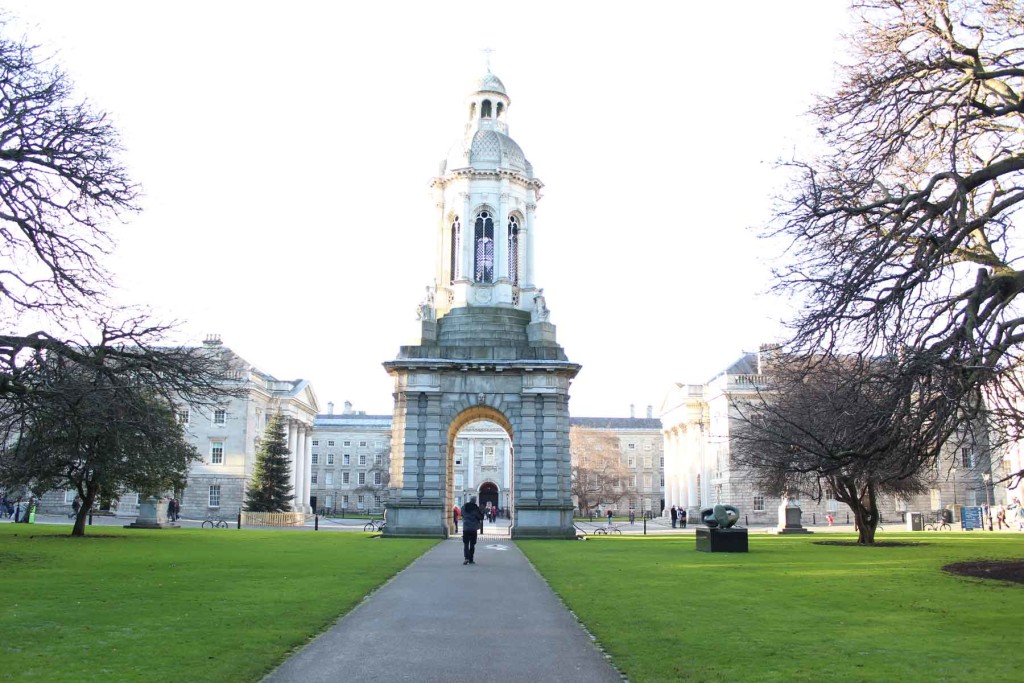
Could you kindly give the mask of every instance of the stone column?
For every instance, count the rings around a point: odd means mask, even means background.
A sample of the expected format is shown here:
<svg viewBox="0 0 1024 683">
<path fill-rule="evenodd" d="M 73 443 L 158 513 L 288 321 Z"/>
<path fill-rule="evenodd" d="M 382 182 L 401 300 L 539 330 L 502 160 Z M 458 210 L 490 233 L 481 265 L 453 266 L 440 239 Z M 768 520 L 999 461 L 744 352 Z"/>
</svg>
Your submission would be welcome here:
<svg viewBox="0 0 1024 683">
<path fill-rule="evenodd" d="M 521 287 L 530 288 L 534 287 L 534 227 L 533 218 L 536 205 L 530 202 L 527 206 L 526 218 L 525 235 L 521 230 L 521 248 L 525 255 L 523 266 Z"/>
<path fill-rule="evenodd" d="M 305 494 L 306 490 L 306 485 L 305 483 L 308 478 L 308 471 L 305 466 L 305 444 L 304 425 L 296 421 L 295 425 L 296 441 L 296 446 L 294 456 L 296 465 L 297 477 L 293 489 L 295 497 L 293 500 L 295 512 L 307 512 L 308 498 Z"/>
<path fill-rule="evenodd" d="M 297 492 L 298 481 L 299 483 L 299 464 L 296 456 L 297 444 L 297 435 L 295 421 L 289 420 L 287 430 L 287 446 L 289 450 L 291 459 L 292 491 L 294 496 Z M 296 502 L 297 498 L 293 497 L 293 510 L 297 508 Z"/>
<path fill-rule="evenodd" d="M 305 435 L 304 442 L 304 462 L 305 474 L 304 479 L 305 495 L 304 500 L 308 506 L 311 491 L 311 479 L 312 465 L 311 461 L 312 447 L 312 425 L 306 425 L 304 431 Z"/>
<path fill-rule="evenodd" d="M 475 439 L 467 439 L 468 448 L 466 449 L 467 467 L 467 474 L 465 486 L 464 488 L 470 490 L 474 496 L 475 494 L 475 469 L 474 465 L 475 443 Z M 459 437 L 456 434 L 456 439 Z"/>
<path fill-rule="evenodd" d="M 507 180 L 503 180 L 501 191 L 499 195 L 497 214 L 495 222 L 495 282 L 508 280 L 510 271 L 508 260 L 509 251 L 508 246 L 508 220 L 507 213 L 508 205 Z"/>
<path fill-rule="evenodd" d="M 470 197 L 468 193 L 462 193 L 463 207 L 461 250 L 462 266 L 462 279 L 469 281 L 473 281 L 474 277 L 473 258 L 475 251 L 475 224 L 474 217 L 470 215 L 471 206 L 470 201 Z"/>
</svg>

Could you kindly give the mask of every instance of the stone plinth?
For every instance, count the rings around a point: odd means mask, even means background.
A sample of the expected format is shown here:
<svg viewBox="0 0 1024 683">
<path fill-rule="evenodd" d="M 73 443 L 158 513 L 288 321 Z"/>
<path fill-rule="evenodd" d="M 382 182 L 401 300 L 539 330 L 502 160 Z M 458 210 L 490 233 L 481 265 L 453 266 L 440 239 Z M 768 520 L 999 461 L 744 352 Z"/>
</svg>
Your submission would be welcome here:
<svg viewBox="0 0 1024 683">
<path fill-rule="evenodd" d="M 698 527 L 696 531 L 696 550 L 704 552 L 748 552 L 748 530 L 744 528 L 730 528 L 726 529 L 716 528 Z"/>
<path fill-rule="evenodd" d="M 139 505 L 139 513 L 137 519 L 131 525 L 125 525 L 125 528 L 141 528 L 148 529 L 171 528 L 180 528 L 178 524 L 169 521 L 167 515 L 168 499 L 163 498 L 150 497 L 141 501 Z"/>
<path fill-rule="evenodd" d="M 799 506 L 788 504 L 784 501 L 779 510 L 779 514 L 780 524 L 776 533 L 785 535 L 792 534 L 806 534 L 813 533 L 801 525 L 802 511 Z"/>
</svg>

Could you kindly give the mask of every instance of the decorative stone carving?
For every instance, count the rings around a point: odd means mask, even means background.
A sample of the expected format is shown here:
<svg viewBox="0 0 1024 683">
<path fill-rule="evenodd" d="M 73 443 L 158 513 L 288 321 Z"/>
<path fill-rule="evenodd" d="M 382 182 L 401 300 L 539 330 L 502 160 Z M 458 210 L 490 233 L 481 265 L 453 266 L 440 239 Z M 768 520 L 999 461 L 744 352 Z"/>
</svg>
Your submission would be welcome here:
<svg viewBox="0 0 1024 683">
<path fill-rule="evenodd" d="M 531 314 L 531 322 L 546 322 L 549 320 L 550 312 L 546 305 L 546 302 L 542 288 L 537 290 L 537 292 L 534 297 L 534 308 Z"/>
</svg>

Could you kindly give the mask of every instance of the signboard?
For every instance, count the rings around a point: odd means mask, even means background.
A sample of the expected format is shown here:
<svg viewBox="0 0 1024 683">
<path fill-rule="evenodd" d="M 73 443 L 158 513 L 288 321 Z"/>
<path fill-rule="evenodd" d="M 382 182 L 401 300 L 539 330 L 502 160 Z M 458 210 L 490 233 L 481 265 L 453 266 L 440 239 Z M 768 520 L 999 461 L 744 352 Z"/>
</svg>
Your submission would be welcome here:
<svg viewBox="0 0 1024 683">
<path fill-rule="evenodd" d="M 984 530 L 984 508 L 980 506 L 961 507 L 961 523 L 962 529 L 967 530 L 977 529 Z"/>
</svg>

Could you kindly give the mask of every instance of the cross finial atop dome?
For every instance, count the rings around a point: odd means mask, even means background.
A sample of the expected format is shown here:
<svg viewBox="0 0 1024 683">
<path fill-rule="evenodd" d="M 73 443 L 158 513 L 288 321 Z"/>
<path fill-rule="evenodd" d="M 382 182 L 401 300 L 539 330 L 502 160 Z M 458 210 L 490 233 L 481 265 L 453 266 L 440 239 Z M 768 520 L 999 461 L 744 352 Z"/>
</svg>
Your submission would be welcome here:
<svg viewBox="0 0 1024 683">
<path fill-rule="evenodd" d="M 496 51 L 493 49 L 488 47 L 481 50 L 485 57 L 485 62 L 487 73 L 491 73 L 491 55 Z"/>
</svg>

